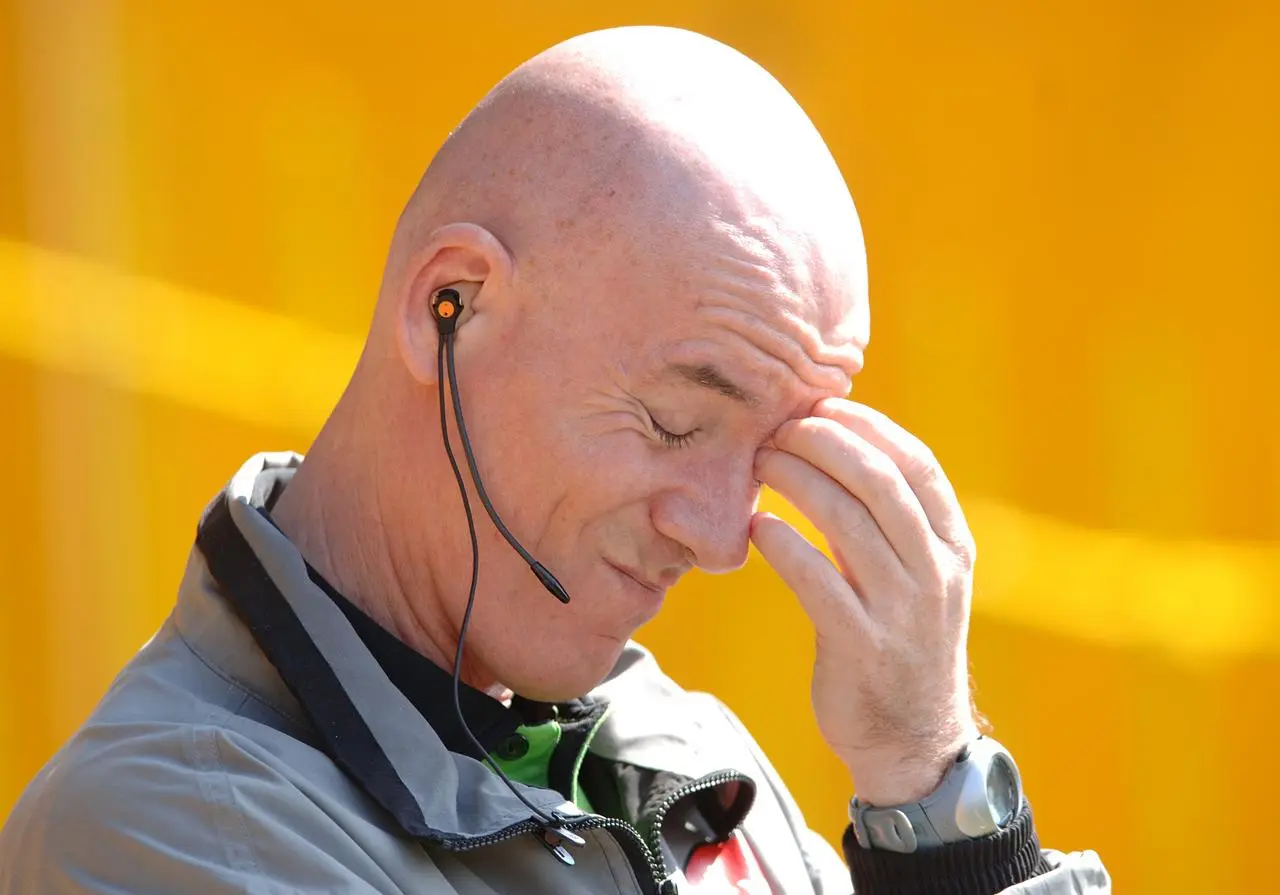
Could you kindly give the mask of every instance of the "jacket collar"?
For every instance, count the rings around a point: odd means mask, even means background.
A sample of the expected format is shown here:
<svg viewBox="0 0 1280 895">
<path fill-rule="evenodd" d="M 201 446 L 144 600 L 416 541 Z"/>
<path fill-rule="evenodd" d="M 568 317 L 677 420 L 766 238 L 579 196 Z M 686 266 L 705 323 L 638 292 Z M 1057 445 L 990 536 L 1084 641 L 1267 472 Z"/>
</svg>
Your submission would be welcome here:
<svg viewBox="0 0 1280 895">
<path fill-rule="evenodd" d="M 303 460 L 294 453 L 265 453 L 251 458 L 206 510 L 179 598 L 176 624 L 203 656 L 268 703 L 309 721 L 310 738 L 382 805 L 407 834 L 454 848 L 532 820 L 530 812 L 482 762 L 456 747 L 458 735 L 447 730 L 456 719 L 409 698 L 359 634 L 360 621 L 324 590 L 295 547 L 262 512 Z M 685 779 L 698 779 L 724 768 L 723 729 L 709 727 L 706 698 L 686 693 L 660 671 L 652 656 L 636 643 L 628 643 L 610 676 L 586 697 L 587 702 L 609 701 L 611 710 L 592 740 L 591 753 L 607 761 Z M 470 722 L 477 707 L 495 724 L 482 742 L 540 705 L 528 702 L 515 714 L 474 689 L 477 701 L 463 706 Z M 539 810 L 575 817 L 583 812 L 553 791 L 516 784 Z M 725 803 L 736 806 L 717 826 L 722 837 L 735 828 L 751 805 L 750 793 L 726 794 Z"/>
<path fill-rule="evenodd" d="M 530 812 L 482 762 L 449 750 L 427 720 L 388 677 L 337 604 L 314 583 L 299 552 L 259 510 L 271 491 L 263 472 L 300 465 L 301 458 L 292 454 L 266 454 L 249 461 L 207 510 L 198 530 L 197 547 L 205 562 L 196 593 L 183 594 L 197 600 L 220 596 L 234 610 L 316 733 L 323 749 L 414 837 L 456 847 L 478 837 L 530 822 Z M 515 784 L 543 812 L 572 816 L 583 813 L 553 791 Z"/>
<path fill-rule="evenodd" d="M 423 716 L 448 750 L 478 758 L 482 757 L 460 723 L 454 701 L 452 675 L 386 630 L 341 593 L 304 559 L 308 577 L 315 586 L 338 606 L 360 639 L 393 683 Z M 487 694 L 461 682 L 458 688 L 459 704 L 468 726 L 485 753 L 490 753 L 522 723 L 535 723 L 551 716 L 550 707 L 517 698 L 510 708 Z M 269 512 L 296 472 L 296 463 L 277 466 L 268 464 L 255 478 L 249 504 L 270 520 Z M 209 531 L 209 537 L 216 537 L 226 546 L 224 562 L 243 566 L 255 562 L 255 555 L 245 539 L 222 536 Z M 228 517 L 209 519 L 209 524 L 232 524 Z"/>
</svg>

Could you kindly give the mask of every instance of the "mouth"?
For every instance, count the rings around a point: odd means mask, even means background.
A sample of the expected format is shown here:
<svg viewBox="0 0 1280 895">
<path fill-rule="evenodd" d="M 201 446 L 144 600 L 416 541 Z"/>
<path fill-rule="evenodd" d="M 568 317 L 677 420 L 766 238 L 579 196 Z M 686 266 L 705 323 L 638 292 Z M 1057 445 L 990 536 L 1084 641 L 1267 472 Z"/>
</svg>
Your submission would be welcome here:
<svg viewBox="0 0 1280 895">
<path fill-rule="evenodd" d="M 607 564 L 621 575 L 640 587 L 656 595 L 661 596 L 665 594 L 667 588 L 663 586 L 647 580 L 639 573 L 634 570 L 608 562 Z"/>
</svg>

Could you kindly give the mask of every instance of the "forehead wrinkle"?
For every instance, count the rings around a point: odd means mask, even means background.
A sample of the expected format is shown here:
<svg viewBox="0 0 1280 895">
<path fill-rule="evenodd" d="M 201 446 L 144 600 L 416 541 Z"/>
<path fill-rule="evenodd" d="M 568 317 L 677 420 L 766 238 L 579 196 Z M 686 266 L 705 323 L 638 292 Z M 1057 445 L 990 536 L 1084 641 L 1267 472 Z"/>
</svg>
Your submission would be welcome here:
<svg viewBox="0 0 1280 895">
<path fill-rule="evenodd" d="M 747 269 L 781 291 L 794 295 L 808 293 L 810 283 L 807 240 L 790 232 L 783 222 L 783 217 L 755 200 L 748 189 L 740 188 L 733 194 L 732 206 L 716 216 L 712 224 L 713 239 L 724 241 L 732 250 L 723 257 L 735 270 Z"/>
<path fill-rule="evenodd" d="M 861 362 L 855 345 L 828 344 L 823 332 L 832 312 L 811 286 L 804 239 L 790 240 L 774 216 L 756 213 L 736 222 L 720 217 L 713 226 L 719 245 L 710 263 L 704 261 L 696 280 L 695 312 L 740 336 L 757 350 L 781 362 L 808 385 L 847 393 Z"/>
<path fill-rule="evenodd" d="M 782 316 L 797 330 L 796 336 L 786 333 L 768 323 L 741 297 L 732 293 L 712 290 L 699 295 L 697 314 L 716 324 L 721 331 L 726 331 L 782 365 L 807 385 L 823 390 L 836 390 L 846 395 L 852 384 L 852 377 L 861 365 L 855 347 L 842 348 L 825 344 L 813 326 L 792 313 L 783 312 Z"/>
</svg>

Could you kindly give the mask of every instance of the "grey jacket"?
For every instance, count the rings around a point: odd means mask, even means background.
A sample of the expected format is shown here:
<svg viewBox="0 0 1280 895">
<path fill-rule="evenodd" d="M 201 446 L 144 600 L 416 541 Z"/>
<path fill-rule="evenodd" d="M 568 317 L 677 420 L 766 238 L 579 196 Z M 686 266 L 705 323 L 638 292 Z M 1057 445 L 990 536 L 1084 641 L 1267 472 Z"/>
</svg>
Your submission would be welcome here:
<svg viewBox="0 0 1280 895">
<path fill-rule="evenodd" d="M 482 895 L 675 892 L 653 831 L 638 833 L 627 823 L 587 815 L 550 790 L 522 787 L 525 796 L 546 812 L 557 811 L 586 843 L 566 846 L 576 863 L 565 865 L 531 829 L 530 813 L 482 763 L 446 750 L 439 738 L 382 671 L 334 603 L 310 581 L 298 551 L 253 507 L 264 499 L 258 476 L 265 469 L 298 463 L 295 455 L 258 455 L 233 480 L 221 505 L 315 646 L 320 679 L 332 674 L 368 733 L 339 744 L 316 725 L 242 619 L 213 581 L 205 555 L 193 549 L 172 616 L 118 677 L 88 721 L 31 783 L 0 834 L 0 895 L 58 895 L 62 893 L 235 893 L 336 892 Z M 755 800 L 732 823 L 753 848 L 775 893 L 849 893 L 851 875 L 833 849 L 809 829 L 781 780 L 738 720 L 712 696 L 684 691 L 667 678 L 644 649 L 630 644 L 609 679 L 595 693 L 613 707 L 591 743 L 591 752 L 630 766 L 666 772 L 678 780 L 717 780 L 708 776 L 731 767 L 755 783 Z M 1110 892 L 1109 878 L 1095 853 L 1044 853 L 1054 870 L 1006 890 L 1007 895 L 1060 895 Z M 354 750 L 378 751 L 375 770 L 352 772 Z"/>
</svg>

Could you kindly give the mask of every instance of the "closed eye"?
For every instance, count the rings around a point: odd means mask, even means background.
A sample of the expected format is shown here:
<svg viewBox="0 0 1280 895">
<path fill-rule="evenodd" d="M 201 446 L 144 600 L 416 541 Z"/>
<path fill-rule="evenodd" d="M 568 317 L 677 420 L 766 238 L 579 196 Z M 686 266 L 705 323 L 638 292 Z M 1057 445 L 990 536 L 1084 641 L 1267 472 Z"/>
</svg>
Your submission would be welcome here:
<svg viewBox="0 0 1280 895">
<path fill-rule="evenodd" d="M 673 433 L 661 426 L 654 418 L 651 412 L 645 408 L 651 427 L 662 443 L 668 447 L 679 448 L 688 444 L 697 430 L 696 428 L 685 433 Z"/>
</svg>

